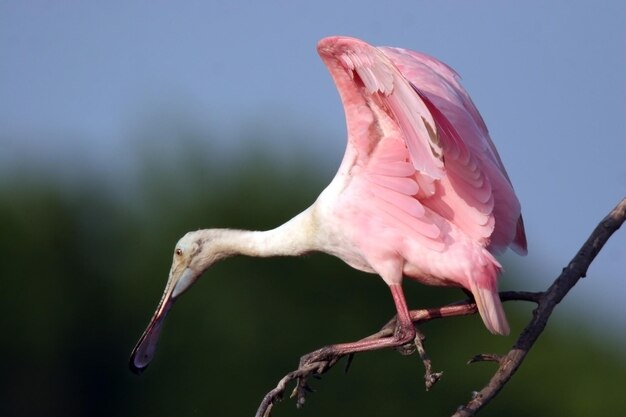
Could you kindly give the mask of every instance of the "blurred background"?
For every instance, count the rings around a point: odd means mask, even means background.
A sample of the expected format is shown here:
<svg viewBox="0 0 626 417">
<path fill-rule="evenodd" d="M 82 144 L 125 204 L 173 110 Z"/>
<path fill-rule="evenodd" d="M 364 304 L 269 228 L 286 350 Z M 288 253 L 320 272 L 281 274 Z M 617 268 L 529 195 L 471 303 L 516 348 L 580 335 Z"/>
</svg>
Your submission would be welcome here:
<svg viewBox="0 0 626 417">
<path fill-rule="evenodd" d="M 211 415 L 252 416 L 264 394 L 286 373 L 296 366 L 300 355 L 329 343 L 355 340 L 377 330 L 395 312 L 388 291 L 380 278 L 360 273 L 327 256 L 315 254 L 299 259 L 232 259 L 216 266 L 180 301 L 168 319 L 155 361 L 140 378 L 127 370 L 128 355 L 157 304 L 169 270 L 173 245 L 186 231 L 204 227 L 273 228 L 309 205 L 333 176 L 346 144 L 343 111 L 332 81 L 314 49 L 319 38 L 335 34 L 353 35 L 376 45 L 400 46 L 430 53 L 456 68 L 486 121 L 523 205 L 530 252 L 528 257 L 506 256 L 502 289 L 543 290 L 558 275 L 602 217 L 626 194 L 626 79 L 626 3 L 619 1 L 529 1 L 517 3 L 442 1 L 321 1 L 311 2 L 77 2 L 0 2 L 0 260 L 3 292 L 0 380 L 0 416 L 194 416 Z M 588 274 L 556 310 L 545 332 L 515 377 L 481 416 L 610 415 L 624 410 L 623 388 L 626 381 L 626 233 L 618 231 L 595 261 Z M 275 408 L 274 416 L 353 415 L 376 416 L 447 415 L 484 385 L 494 370 L 493 364 L 464 365 L 477 352 L 506 352 L 530 317 L 531 305 L 509 303 L 506 308 L 513 326 L 512 337 L 490 337 L 476 316 L 424 325 L 429 353 L 444 377 L 431 392 L 424 392 L 420 360 L 387 351 L 358 355 L 347 375 L 338 367 L 312 385 L 317 391 L 301 411 L 288 399 Z M 459 290 L 430 288 L 406 282 L 410 307 L 434 306 L 463 297 Z"/>
</svg>

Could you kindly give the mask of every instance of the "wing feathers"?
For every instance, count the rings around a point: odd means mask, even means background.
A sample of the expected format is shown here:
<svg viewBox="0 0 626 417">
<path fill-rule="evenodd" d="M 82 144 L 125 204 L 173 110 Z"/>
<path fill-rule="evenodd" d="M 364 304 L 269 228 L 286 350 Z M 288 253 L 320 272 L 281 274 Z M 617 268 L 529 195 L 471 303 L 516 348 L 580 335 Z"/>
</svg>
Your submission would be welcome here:
<svg viewBox="0 0 626 417">
<path fill-rule="evenodd" d="M 411 155 L 411 161 L 416 170 L 438 179 L 444 175 L 441 147 L 438 141 L 435 124 L 430 114 L 422 101 L 414 92 L 408 82 L 386 56 L 380 50 L 364 43 L 359 43 L 343 38 L 336 38 L 334 44 L 326 46 L 338 56 L 340 61 L 351 73 L 351 78 L 357 76 L 363 84 L 368 94 L 379 94 L 382 101 L 392 113 L 405 137 L 407 146 Z M 326 49 L 320 46 L 320 52 Z"/>
<path fill-rule="evenodd" d="M 424 104 L 412 91 L 404 79 L 394 79 L 394 92 L 389 95 L 384 100 L 394 115 L 403 134 L 415 169 L 434 178 L 439 179 L 444 175 L 441 146 L 436 131 L 436 126 Z"/>
<path fill-rule="evenodd" d="M 526 245 L 519 204 L 481 116 L 467 93 L 460 84 L 458 75 L 448 66 L 429 56 L 397 48 L 376 48 L 356 39 L 336 37 L 321 41 L 317 49 L 329 68 L 338 87 L 345 107 L 350 141 L 358 153 L 359 165 L 371 193 L 387 216 L 412 227 L 428 240 L 442 233 L 430 216 L 439 216 L 455 225 L 468 235 L 490 249 L 511 246 L 524 253 Z"/>
<path fill-rule="evenodd" d="M 418 184 L 414 179 L 406 177 L 401 177 L 386 175 L 378 175 L 367 173 L 369 174 L 365 174 L 368 181 L 372 183 L 407 196 L 413 196 L 417 194 L 419 190 Z M 417 201 L 415 198 L 411 197 L 412 200 Z"/>
<path fill-rule="evenodd" d="M 371 163 L 368 168 L 372 174 L 385 175 L 397 177 L 407 177 L 415 173 L 415 169 L 410 162 L 402 161 L 395 161 L 397 160 L 383 161 L 379 160 L 378 163 Z"/>
<path fill-rule="evenodd" d="M 437 240 L 441 235 L 441 229 L 434 223 L 423 217 L 416 217 L 409 213 L 400 209 L 397 205 L 377 196 L 378 204 L 381 212 L 387 215 L 386 223 L 391 224 L 398 223 L 413 230 L 418 233 L 414 237 L 423 238 L 422 241 L 426 246 L 439 251 L 445 248 L 445 243 L 441 240 Z"/>
<path fill-rule="evenodd" d="M 393 204 L 405 212 L 416 218 L 420 218 L 424 216 L 425 210 L 422 204 L 416 199 L 411 196 L 385 187 L 377 186 L 370 184 L 372 193 L 378 198 Z"/>
</svg>

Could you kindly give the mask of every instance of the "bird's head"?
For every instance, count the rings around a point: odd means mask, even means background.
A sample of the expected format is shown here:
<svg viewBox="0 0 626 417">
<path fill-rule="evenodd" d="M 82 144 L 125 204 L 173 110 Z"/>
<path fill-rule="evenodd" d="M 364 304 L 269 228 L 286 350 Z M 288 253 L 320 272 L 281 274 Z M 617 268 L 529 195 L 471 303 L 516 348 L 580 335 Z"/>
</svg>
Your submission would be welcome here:
<svg viewBox="0 0 626 417">
<path fill-rule="evenodd" d="M 169 277 L 162 297 L 146 329 L 140 338 L 132 352 L 129 364 L 130 369 L 135 373 L 139 374 L 148 366 L 154 355 L 161 331 L 163 322 L 167 314 L 178 297 L 184 292 L 201 276 L 204 271 L 220 257 L 211 241 L 208 231 L 196 231 L 188 233 L 179 240 L 175 247 Z"/>
</svg>

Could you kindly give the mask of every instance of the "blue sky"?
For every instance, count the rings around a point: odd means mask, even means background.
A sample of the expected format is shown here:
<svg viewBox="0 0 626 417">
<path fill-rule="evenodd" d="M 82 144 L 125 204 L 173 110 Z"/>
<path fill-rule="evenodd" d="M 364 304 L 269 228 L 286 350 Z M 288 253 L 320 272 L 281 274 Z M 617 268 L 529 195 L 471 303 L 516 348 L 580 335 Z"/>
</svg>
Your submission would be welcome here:
<svg viewBox="0 0 626 417">
<path fill-rule="evenodd" d="M 178 108 L 191 120 L 217 132 L 244 132 L 251 119 L 270 128 L 305 129 L 318 137 L 315 143 L 301 144 L 318 156 L 321 170 L 332 170 L 339 163 L 346 140 L 342 108 L 328 73 L 315 52 L 316 41 L 327 35 L 340 34 L 358 37 L 376 45 L 398 46 L 423 51 L 442 59 L 457 70 L 486 121 L 523 205 L 529 241 L 529 258 L 512 259 L 528 272 L 528 289 L 543 289 L 569 260 L 599 220 L 626 192 L 626 23 L 625 1 L 527 1 L 523 2 L 465 1 L 321 1 L 309 2 L 280 1 L 184 2 L 147 1 L 77 2 L 12 1 L 0 3 L 0 174 L 6 175 L 24 160 L 51 168 L 72 161 L 99 168 L 102 175 L 114 175 L 128 160 L 129 139 L 139 123 L 161 109 Z M 621 231 L 613 238 L 558 314 L 561 320 L 581 321 L 602 334 L 607 328 L 625 342 L 626 326 L 626 231 Z M 279 159 L 295 157 L 279 150 L 298 148 L 297 136 L 286 143 L 271 137 L 267 142 Z M 246 143 L 217 144 L 226 152 L 246 152 Z"/>
</svg>

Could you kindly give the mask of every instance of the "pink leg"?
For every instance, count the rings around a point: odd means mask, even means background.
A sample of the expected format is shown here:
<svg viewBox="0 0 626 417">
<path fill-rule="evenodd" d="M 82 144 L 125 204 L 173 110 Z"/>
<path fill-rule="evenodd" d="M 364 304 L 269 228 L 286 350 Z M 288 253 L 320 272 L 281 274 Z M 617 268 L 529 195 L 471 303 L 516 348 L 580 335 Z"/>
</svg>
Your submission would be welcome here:
<svg viewBox="0 0 626 417">
<path fill-rule="evenodd" d="M 307 392 L 310 390 L 306 384 L 306 377 L 315 374 L 322 374 L 336 363 L 343 356 L 359 352 L 375 350 L 391 347 L 401 346 L 415 341 L 416 331 L 409 313 L 401 285 L 390 285 L 390 288 L 397 311 L 396 327 L 393 335 L 389 337 L 372 340 L 363 340 L 355 342 L 330 345 L 301 357 L 299 369 L 292 374 L 299 374 L 296 378 L 298 382 L 293 394 L 297 396 L 297 406 L 300 407 L 304 404 Z"/>
<path fill-rule="evenodd" d="M 389 286 L 390 288 L 397 311 L 397 316 L 396 327 L 393 336 L 374 340 L 366 340 L 348 343 L 329 345 L 303 357 L 300 363 L 301 367 L 308 364 L 333 357 L 337 357 L 359 352 L 375 350 L 391 347 L 397 347 L 414 341 L 416 331 L 409 313 L 401 285 L 398 284 Z"/>
</svg>

